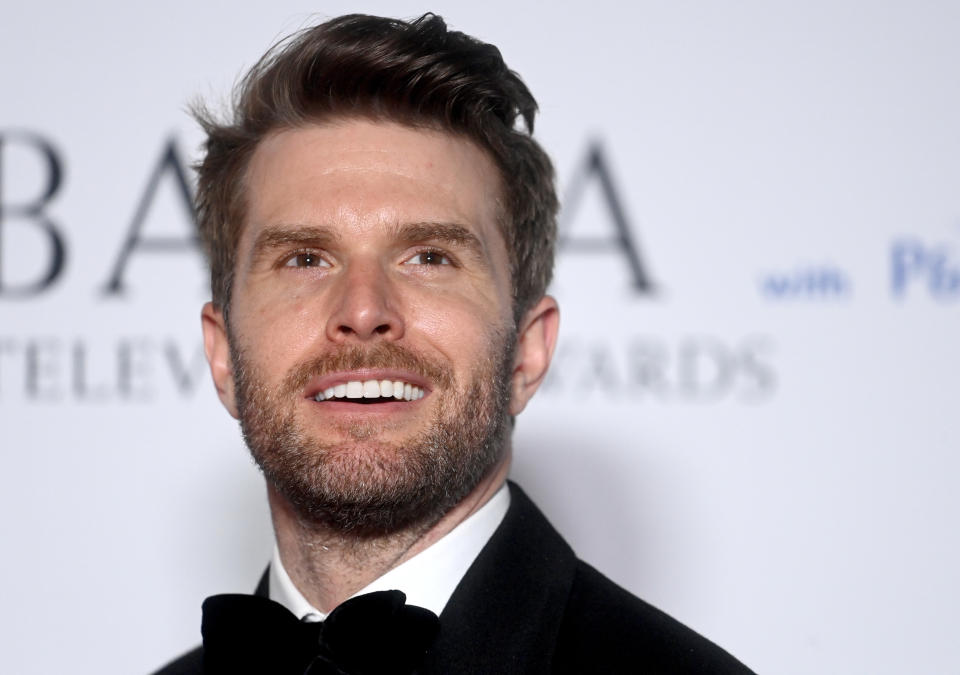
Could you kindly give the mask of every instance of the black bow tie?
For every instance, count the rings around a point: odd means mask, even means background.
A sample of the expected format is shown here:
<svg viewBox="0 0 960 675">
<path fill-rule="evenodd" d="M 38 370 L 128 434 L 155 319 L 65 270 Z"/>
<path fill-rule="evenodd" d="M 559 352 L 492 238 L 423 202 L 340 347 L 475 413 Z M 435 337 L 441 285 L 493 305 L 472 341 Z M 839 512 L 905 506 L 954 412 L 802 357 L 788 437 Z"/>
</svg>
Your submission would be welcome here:
<svg viewBox="0 0 960 675">
<path fill-rule="evenodd" d="M 202 628 L 205 672 L 209 674 L 263 673 L 273 675 L 356 675 L 409 674 L 418 666 L 439 631 L 439 621 L 433 613 L 423 608 L 405 605 L 405 595 L 399 591 L 379 591 L 349 599 L 334 609 L 322 623 L 303 623 L 282 605 L 263 597 L 234 594 L 211 596 L 203 604 Z"/>
</svg>

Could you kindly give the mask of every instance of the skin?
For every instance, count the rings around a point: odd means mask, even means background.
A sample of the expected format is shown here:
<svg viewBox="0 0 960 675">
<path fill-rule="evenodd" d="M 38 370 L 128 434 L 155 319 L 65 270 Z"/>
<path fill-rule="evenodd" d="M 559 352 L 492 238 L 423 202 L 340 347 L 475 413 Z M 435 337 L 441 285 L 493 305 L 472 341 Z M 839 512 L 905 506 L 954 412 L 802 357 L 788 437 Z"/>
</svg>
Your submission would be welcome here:
<svg viewBox="0 0 960 675">
<path fill-rule="evenodd" d="M 231 305 L 231 333 L 271 388 L 278 386 L 294 365 L 341 346 L 393 341 L 449 368 L 457 385 L 468 380 L 477 354 L 487 351 L 495 329 L 504 330 L 512 324 L 511 283 L 506 245 L 498 228 L 500 176 L 488 156 L 470 141 L 449 133 L 363 119 L 345 119 L 275 132 L 259 144 L 246 174 L 248 209 L 239 246 Z M 359 541 L 303 521 L 282 495 L 268 485 L 268 496 L 281 558 L 295 585 L 314 606 L 327 612 L 391 568 L 425 549 L 486 503 L 506 479 L 512 453 L 507 440 L 499 462 L 459 504 L 430 526 Z M 444 392 L 441 382 L 425 382 L 425 397 L 415 402 L 381 405 L 315 403 L 302 395 L 292 402 L 298 420 L 311 435 L 354 453 L 369 452 L 375 439 L 397 444 L 421 431 Z M 518 344 L 510 379 L 510 414 L 520 413 L 542 382 L 553 353 L 559 322 L 555 299 L 545 295 L 518 325 Z M 209 303 L 202 310 L 205 350 L 220 399 L 232 416 L 238 416 L 226 326 L 219 310 Z M 365 373 L 336 373 L 344 379 L 369 379 Z"/>
</svg>

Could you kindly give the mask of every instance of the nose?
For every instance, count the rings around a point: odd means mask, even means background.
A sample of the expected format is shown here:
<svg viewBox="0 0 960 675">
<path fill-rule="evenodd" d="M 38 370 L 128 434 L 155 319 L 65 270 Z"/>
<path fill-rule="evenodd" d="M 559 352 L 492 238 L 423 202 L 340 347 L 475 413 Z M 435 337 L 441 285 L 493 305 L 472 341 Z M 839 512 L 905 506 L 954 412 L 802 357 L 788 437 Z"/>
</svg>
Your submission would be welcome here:
<svg viewBox="0 0 960 675">
<path fill-rule="evenodd" d="M 351 340 L 366 341 L 375 339 L 396 340 L 402 337 L 404 329 L 403 319 L 398 307 L 396 295 L 386 272 L 376 263 L 364 264 L 358 262 L 349 266 L 341 276 L 334 291 L 335 295 L 333 309 L 329 317 L 326 329 L 328 339 L 335 342 L 346 342 Z"/>
</svg>

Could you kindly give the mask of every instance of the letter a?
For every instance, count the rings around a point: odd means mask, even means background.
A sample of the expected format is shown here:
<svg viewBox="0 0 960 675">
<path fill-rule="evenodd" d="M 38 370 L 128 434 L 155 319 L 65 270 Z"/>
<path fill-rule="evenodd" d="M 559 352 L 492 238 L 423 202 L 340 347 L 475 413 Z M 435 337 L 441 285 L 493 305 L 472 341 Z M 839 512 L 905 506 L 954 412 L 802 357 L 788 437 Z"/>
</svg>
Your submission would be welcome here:
<svg viewBox="0 0 960 675">
<path fill-rule="evenodd" d="M 562 211 L 558 247 L 576 252 L 590 253 L 618 251 L 625 256 L 632 276 L 635 292 L 642 294 L 652 294 L 655 288 L 644 267 L 621 202 L 616 191 L 601 145 L 593 141 L 589 146 L 586 160 L 576 174 L 567 191 L 565 202 Z M 586 189 L 592 179 L 597 180 L 615 231 L 611 238 L 572 238 L 567 232 Z"/>
<path fill-rule="evenodd" d="M 189 222 L 193 225 L 193 200 L 183 164 L 177 151 L 175 139 L 171 138 L 167 143 L 161 157 L 150 178 L 146 189 L 137 207 L 126 238 L 111 275 L 104 289 L 106 295 L 117 295 L 123 292 L 123 275 L 130 257 L 136 248 L 146 252 L 178 252 L 197 249 L 198 241 L 191 226 L 191 234 L 183 238 L 164 237 L 154 236 L 148 239 L 141 233 L 148 211 L 154 200 L 164 174 L 168 172 L 172 174 L 177 193 L 181 198 Z"/>
</svg>

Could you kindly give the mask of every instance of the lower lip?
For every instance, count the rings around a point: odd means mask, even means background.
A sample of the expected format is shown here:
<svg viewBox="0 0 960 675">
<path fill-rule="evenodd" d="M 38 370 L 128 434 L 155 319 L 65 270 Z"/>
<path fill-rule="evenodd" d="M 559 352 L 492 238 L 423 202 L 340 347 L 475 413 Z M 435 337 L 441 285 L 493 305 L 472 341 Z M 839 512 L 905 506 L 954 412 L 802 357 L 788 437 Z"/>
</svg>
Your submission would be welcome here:
<svg viewBox="0 0 960 675">
<path fill-rule="evenodd" d="M 364 414 L 368 415 L 400 413 L 413 410 L 422 399 L 411 401 L 396 400 L 378 403 L 358 403 L 348 399 L 316 401 L 307 398 L 307 401 L 322 410 L 332 413 L 351 414 Z"/>
</svg>

